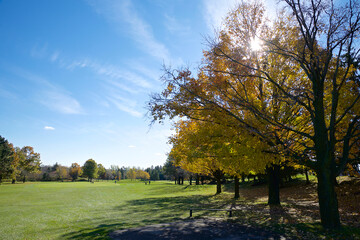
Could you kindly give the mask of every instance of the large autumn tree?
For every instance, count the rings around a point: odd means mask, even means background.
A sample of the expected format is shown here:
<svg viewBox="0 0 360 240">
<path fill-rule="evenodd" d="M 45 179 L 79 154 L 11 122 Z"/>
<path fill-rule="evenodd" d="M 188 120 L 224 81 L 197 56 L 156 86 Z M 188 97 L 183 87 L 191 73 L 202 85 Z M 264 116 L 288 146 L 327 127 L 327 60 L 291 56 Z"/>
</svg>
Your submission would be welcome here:
<svg viewBox="0 0 360 240">
<path fill-rule="evenodd" d="M 276 128 L 264 119 L 254 114 L 253 110 L 265 112 L 282 122 L 292 122 L 296 120 L 304 125 L 304 121 L 299 121 L 296 117 L 295 111 L 286 106 L 286 102 L 277 101 L 280 97 L 276 88 L 268 88 L 261 77 L 257 76 L 253 68 L 259 65 L 258 54 L 251 50 L 251 42 L 255 37 L 253 28 L 258 28 L 263 35 L 269 35 L 269 29 L 262 24 L 264 10 L 262 4 L 247 4 L 243 3 L 229 16 L 225 30 L 220 33 L 219 42 L 213 43 L 209 51 L 205 51 L 203 63 L 196 78 L 188 69 L 176 70 L 166 69 L 163 78 L 167 85 L 166 89 L 160 94 L 154 94 L 149 105 L 154 121 L 162 121 L 167 115 L 171 118 L 179 116 L 202 121 L 209 121 L 214 124 L 221 125 L 229 130 L 249 136 L 256 135 L 269 147 L 265 150 L 269 154 L 282 154 L 283 148 L 279 142 L 279 136 L 288 135 L 286 131 Z M 266 163 L 266 171 L 269 177 L 269 204 L 280 204 L 279 191 L 279 175 L 280 163 L 285 156 L 284 155 L 275 161 Z M 272 74 L 278 74 L 287 67 L 283 59 L 273 58 L 271 64 L 273 65 Z M 228 56 L 234 53 L 238 60 L 248 65 L 243 66 L 220 55 Z M 235 17 L 241 16 L 242 20 Z"/>
<path fill-rule="evenodd" d="M 149 105 L 154 121 L 161 121 L 166 117 L 185 116 L 191 118 L 199 118 L 198 111 L 203 112 L 202 116 L 211 115 L 221 123 L 220 115 L 225 114 L 237 120 L 239 129 L 245 129 L 257 135 L 271 147 L 270 152 L 283 157 L 290 157 L 315 171 L 318 179 L 318 192 L 321 220 L 325 228 L 340 227 L 337 199 L 334 187 L 335 177 L 350 163 L 358 161 L 358 155 L 353 154 L 359 141 L 360 97 L 359 91 L 360 85 L 358 75 L 358 49 L 355 43 L 359 33 L 359 4 L 355 1 L 350 1 L 342 6 L 335 6 L 332 1 L 313 0 L 307 1 L 285 0 L 286 7 L 270 25 L 263 16 L 264 8 L 260 3 L 243 3 L 230 13 L 218 38 L 211 42 L 209 50 L 204 53 L 204 62 L 197 76 L 193 76 L 188 69 L 179 70 L 165 69 L 164 79 L 167 83 L 166 89 L 160 94 L 154 94 Z M 259 38 L 264 46 L 259 50 L 252 47 Z"/>
<path fill-rule="evenodd" d="M 264 50 L 254 54 L 255 61 L 248 63 L 238 51 L 230 51 L 220 45 L 225 42 L 234 43 L 238 38 L 238 33 L 243 31 L 231 26 L 225 37 L 221 37 L 218 43 L 213 44 L 212 55 L 218 58 L 225 59 L 230 67 L 232 65 L 247 69 L 242 72 L 244 81 L 249 79 L 258 80 L 260 88 L 267 103 L 271 103 L 274 99 L 282 103 L 284 108 L 289 108 L 295 117 L 295 121 L 283 121 L 276 116 L 282 113 L 277 105 L 263 107 L 258 105 L 250 98 L 238 98 L 238 102 L 256 117 L 265 121 L 267 125 L 275 128 L 271 136 L 281 148 L 281 152 L 299 159 L 299 161 L 313 169 L 317 173 L 318 183 L 318 192 L 321 220 L 323 225 L 328 228 L 339 227 L 340 223 L 336 193 L 334 187 L 335 177 L 344 170 L 346 164 L 357 160 L 358 156 L 351 154 L 359 140 L 360 97 L 358 71 L 357 63 L 359 50 L 356 46 L 356 39 L 359 34 L 359 24 L 360 16 L 358 2 L 350 1 L 343 6 L 336 6 L 330 1 L 305 1 L 285 0 L 289 14 L 285 12 L 269 27 L 268 34 L 263 34 L 259 29 L 253 28 L 253 38 L 263 38 Z M 245 17 L 236 12 L 230 18 L 230 23 Z M 282 62 L 282 67 L 277 71 L 273 69 L 277 62 Z M 244 89 L 250 92 L 250 88 L 246 85 Z M 226 74 L 239 72 L 230 70 Z"/>
</svg>

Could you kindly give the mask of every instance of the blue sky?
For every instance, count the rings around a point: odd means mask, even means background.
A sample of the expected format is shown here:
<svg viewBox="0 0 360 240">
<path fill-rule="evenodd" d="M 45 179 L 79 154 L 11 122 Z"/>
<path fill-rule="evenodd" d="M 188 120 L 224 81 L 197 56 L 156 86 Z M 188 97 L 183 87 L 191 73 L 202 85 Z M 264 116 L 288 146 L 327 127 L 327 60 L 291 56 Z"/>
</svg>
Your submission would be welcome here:
<svg viewBox="0 0 360 240">
<path fill-rule="evenodd" d="M 162 64 L 170 65 L 174 67 L 188 65 L 195 67 L 201 59 L 202 49 L 206 48 L 204 36 L 213 34 L 213 28 L 218 28 L 226 12 L 237 1 L 195 0 L 124 0 L 114 1 L 110 0 L 94 1 L 70 0 L 53 1 L 43 0 L 0 0 L 0 134 L 18 147 L 29 145 L 40 153 L 43 164 L 52 164 L 56 162 L 68 166 L 75 162 L 82 165 L 87 159 L 91 158 L 107 167 L 111 165 L 148 167 L 152 165 L 162 165 L 170 148 L 167 144 L 167 138 L 171 135 L 170 124 L 149 126 L 150 121 L 145 117 L 146 111 L 145 106 L 151 92 L 160 92 L 163 86 L 160 80 Z"/>
</svg>

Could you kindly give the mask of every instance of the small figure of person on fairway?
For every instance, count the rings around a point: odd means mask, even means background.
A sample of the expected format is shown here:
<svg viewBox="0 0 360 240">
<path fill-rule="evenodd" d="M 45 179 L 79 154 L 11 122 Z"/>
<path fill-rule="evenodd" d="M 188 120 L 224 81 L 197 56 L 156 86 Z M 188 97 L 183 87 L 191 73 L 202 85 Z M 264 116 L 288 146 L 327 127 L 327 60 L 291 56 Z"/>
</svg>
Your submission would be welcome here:
<svg viewBox="0 0 360 240">
<path fill-rule="evenodd" d="M 149 179 L 149 186 L 151 182 Z"/>
<path fill-rule="evenodd" d="M 115 179 L 115 183 L 116 185 L 116 181 Z"/>
</svg>

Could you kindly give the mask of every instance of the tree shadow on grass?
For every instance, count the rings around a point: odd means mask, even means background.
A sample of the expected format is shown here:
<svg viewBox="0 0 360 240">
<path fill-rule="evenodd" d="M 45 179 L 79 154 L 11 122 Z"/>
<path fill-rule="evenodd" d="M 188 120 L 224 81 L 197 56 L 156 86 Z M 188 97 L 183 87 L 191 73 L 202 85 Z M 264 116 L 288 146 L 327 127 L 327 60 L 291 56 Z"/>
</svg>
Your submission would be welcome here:
<svg viewBox="0 0 360 240">
<path fill-rule="evenodd" d="M 305 184 L 305 181 L 295 179 L 290 182 L 285 183 L 280 189 L 280 198 L 281 202 L 286 202 L 287 199 L 291 199 L 299 201 L 317 201 L 316 194 L 316 184 L 308 184 L 310 185 Z M 268 195 L 268 185 L 265 183 L 258 183 L 255 185 L 253 185 L 253 182 L 245 182 L 239 184 L 240 198 L 242 198 L 253 202 L 255 201 L 267 199 Z M 224 192 L 234 193 L 234 183 L 224 184 L 223 188 Z"/>
<path fill-rule="evenodd" d="M 288 213 L 282 206 L 270 205 L 270 212 L 269 210 L 271 222 L 278 224 L 285 224 L 289 223 L 293 224 L 298 222 L 296 218 Z"/>
<path fill-rule="evenodd" d="M 84 221 L 84 226 L 89 226 L 89 222 L 90 220 L 93 227 L 86 227 L 62 235 L 60 239 L 105 239 L 109 238 L 109 233 L 117 230 L 143 226 L 161 223 L 165 223 L 188 219 L 189 217 L 189 208 L 219 208 L 224 207 L 228 203 L 225 201 L 221 201 L 217 196 L 209 195 L 192 195 L 190 196 L 167 197 L 151 198 L 146 198 L 134 200 L 130 200 L 116 206 L 112 210 L 116 218 L 110 219 L 106 218 L 106 217 Z M 206 215 L 206 212 L 202 212 L 197 215 L 200 217 Z M 102 209 L 94 209 L 94 211 L 102 212 Z M 82 223 L 76 222 L 77 227 Z"/>
<path fill-rule="evenodd" d="M 120 205 L 115 208 L 115 210 L 125 210 L 122 208 L 126 207 L 127 214 L 135 214 L 139 215 L 144 216 L 143 222 L 149 223 L 154 223 L 167 222 L 171 221 L 185 218 L 189 216 L 189 210 L 196 208 L 206 209 L 221 208 L 225 208 L 229 206 L 229 202 L 220 197 L 212 195 L 192 195 L 188 196 L 171 197 L 155 198 L 147 198 L 127 201 L 124 205 Z M 205 210 L 204 212 L 200 212 L 197 216 L 202 216 L 208 214 Z"/>
<path fill-rule="evenodd" d="M 244 199 L 246 203 L 253 203 L 257 206 L 248 206 L 245 208 L 252 211 L 263 212 L 272 219 L 276 219 L 291 223 L 298 222 L 311 222 L 319 220 L 319 209 L 316 191 L 316 184 L 305 185 L 305 181 L 296 180 L 285 184 L 280 190 L 280 197 L 282 208 L 270 207 L 270 208 L 266 205 L 268 192 L 267 185 L 252 186 L 248 183 L 240 185 L 240 199 Z M 233 184 L 225 188 L 226 191 L 233 192 Z"/>
<path fill-rule="evenodd" d="M 233 220 L 244 225 L 248 224 L 262 228 L 272 225 L 296 224 L 300 223 L 299 219 L 318 211 L 317 205 L 307 206 L 300 205 L 297 199 L 307 200 L 307 196 L 303 199 L 300 195 L 294 199 L 287 199 L 283 207 L 270 207 L 264 203 L 260 204 L 247 200 L 234 200 L 232 194 L 221 194 L 219 195 L 194 195 L 171 197 L 152 197 L 125 201 L 110 210 L 116 218 L 110 219 L 107 217 L 96 219 L 91 219 L 93 228 L 88 227 L 62 235 L 62 239 L 104 239 L 109 238 L 109 234 L 113 231 L 162 223 L 167 223 L 179 221 L 183 221 L 189 219 L 189 212 L 190 208 L 213 209 L 226 209 L 230 207 L 237 209 L 233 214 Z M 222 219 L 231 219 L 224 216 L 228 216 L 226 212 L 205 211 L 196 211 L 192 213 L 195 219 L 207 217 L 226 217 Z M 102 208 L 93 210 L 103 212 Z M 291 234 L 289 239 L 294 239 Z M 89 226 L 88 222 L 83 224 Z M 292 212 L 295 208 L 296 212 Z"/>
<path fill-rule="evenodd" d="M 122 228 L 124 224 L 118 223 L 103 223 L 93 228 L 84 228 L 78 231 L 74 231 L 69 233 L 63 234 L 60 239 L 69 239 L 88 240 L 97 240 L 110 239 L 109 234 L 114 231 Z"/>
</svg>

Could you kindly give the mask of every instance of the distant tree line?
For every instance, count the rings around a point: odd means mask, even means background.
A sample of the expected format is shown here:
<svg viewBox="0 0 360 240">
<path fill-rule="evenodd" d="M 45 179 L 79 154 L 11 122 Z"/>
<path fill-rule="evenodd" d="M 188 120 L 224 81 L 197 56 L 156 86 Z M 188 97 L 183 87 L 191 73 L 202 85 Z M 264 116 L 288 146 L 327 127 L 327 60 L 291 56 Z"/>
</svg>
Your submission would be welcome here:
<svg viewBox="0 0 360 240">
<path fill-rule="evenodd" d="M 69 167 L 63 166 L 57 163 L 52 166 L 40 166 L 40 173 L 34 174 L 31 180 L 38 181 L 59 181 L 70 180 L 74 181 L 79 180 L 84 180 L 91 181 L 95 179 L 100 180 L 116 180 L 118 181 L 126 179 L 137 180 L 164 180 L 168 179 L 164 175 L 162 166 L 151 167 L 144 170 L 140 168 L 132 167 L 120 167 L 116 165 L 111 165 L 109 169 L 106 169 L 102 164 L 98 164 L 92 159 L 88 159 L 82 167 L 78 163 L 74 163 Z"/>
<path fill-rule="evenodd" d="M 101 164 L 92 159 L 88 159 L 83 166 L 77 163 L 72 163 L 70 167 L 56 163 L 53 165 L 41 165 L 40 158 L 40 154 L 35 152 L 32 147 L 28 146 L 22 147 L 24 148 L 15 147 L 4 138 L 0 136 L 0 184 L 3 179 L 14 182 L 19 181 L 73 181 L 80 180 L 93 181 L 94 179 L 101 180 L 116 180 L 129 179 L 134 180 L 138 179 L 143 180 L 163 180 L 170 179 L 165 176 L 164 171 L 162 166 L 152 166 L 144 170 L 138 167 L 120 167 L 116 165 L 111 165 L 109 169 L 106 168 Z"/>
</svg>

